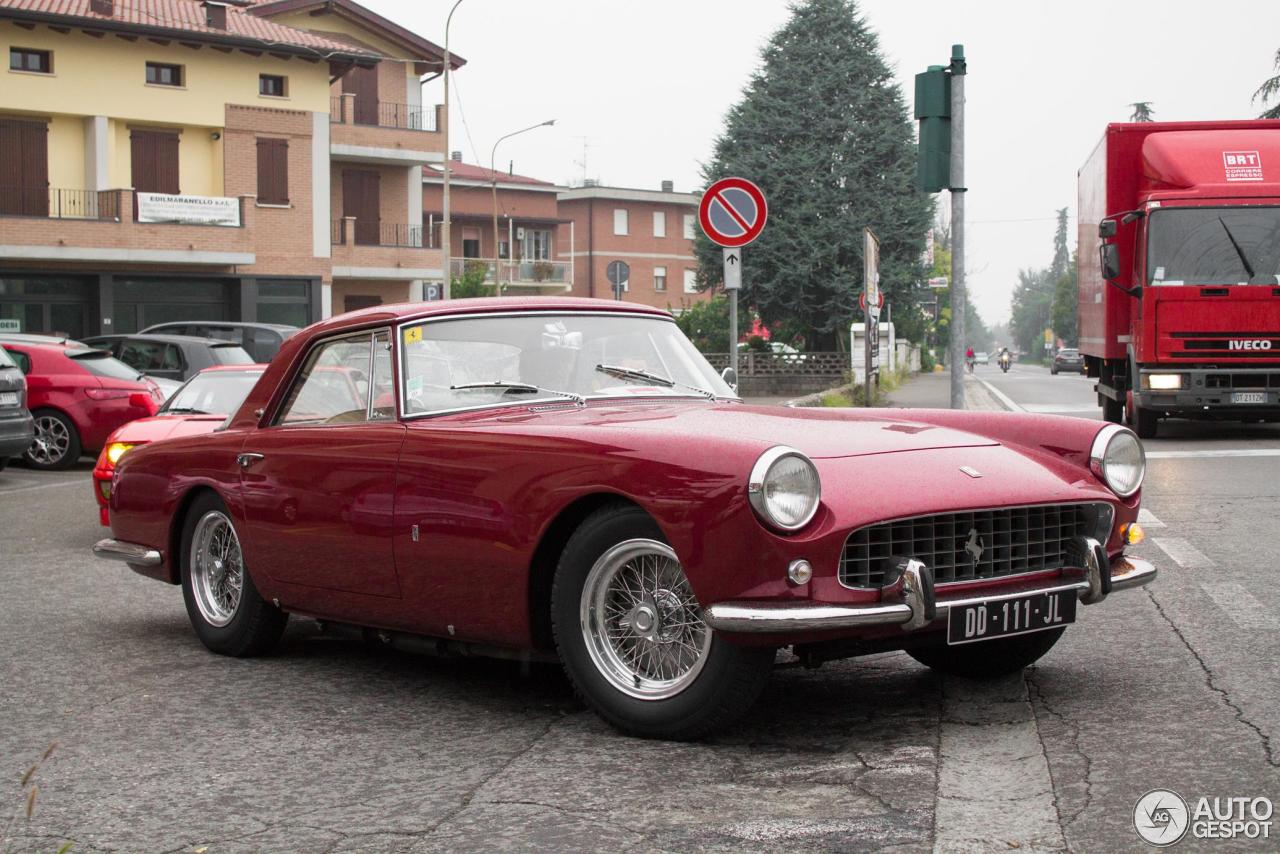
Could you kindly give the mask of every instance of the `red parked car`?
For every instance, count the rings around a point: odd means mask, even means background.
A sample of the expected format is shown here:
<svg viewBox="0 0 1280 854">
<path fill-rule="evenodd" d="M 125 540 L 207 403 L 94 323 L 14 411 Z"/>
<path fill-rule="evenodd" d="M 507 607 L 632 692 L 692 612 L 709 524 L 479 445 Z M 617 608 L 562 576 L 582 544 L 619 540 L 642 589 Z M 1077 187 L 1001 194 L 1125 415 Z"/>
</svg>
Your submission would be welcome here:
<svg viewBox="0 0 1280 854">
<path fill-rule="evenodd" d="M 120 460 L 110 499 L 111 533 L 94 551 L 181 587 L 195 633 L 211 651 L 242 657 L 273 648 L 291 612 L 321 619 L 327 627 L 410 649 L 456 650 L 560 661 L 582 697 L 615 727 L 642 736 L 690 739 L 725 725 L 756 699 L 782 645 L 808 664 L 899 648 L 937 670 L 984 678 L 1013 672 L 1045 655 L 1077 615 L 1077 602 L 1091 603 L 1152 580 L 1156 568 L 1123 552 L 1141 536 L 1136 521 L 1145 462 L 1140 442 L 1122 426 L 1037 414 L 946 411 L 796 409 L 744 406 L 663 311 L 608 301 L 524 297 L 375 307 L 315 324 L 288 341 L 223 431 L 136 447 Z"/>
<path fill-rule="evenodd" d="M 108 438 L 97 460 L 93 473 L 93 492 L 99 507 L 99 518 L 102 525 L 109 525 L 108 501 L 116 464 L 124 454 L 134 447 L 172 437 L 208 434 L 214 431 L 238 408 L 263 372 L 262 364 L 207 367 L 183 384 L 160 408 L 155 416 L 132 421 L 114 431 Z"/>
<path fill-rule="evenodd" d="M 124 423 L 154 414 L 165 398 L 156 384 L 104 351 L 88 349 L 79 344 L 28 343 L 6 340 L 2 345 L 25 375 L 27 386 L 27 405 L 35 421 L 35 439 L 23 455 L 28 466 L 39 469 L 64 469 L 74 465 L 82 454 L 96 454 L 104 445 L 109 434 Z"/>
</svg>

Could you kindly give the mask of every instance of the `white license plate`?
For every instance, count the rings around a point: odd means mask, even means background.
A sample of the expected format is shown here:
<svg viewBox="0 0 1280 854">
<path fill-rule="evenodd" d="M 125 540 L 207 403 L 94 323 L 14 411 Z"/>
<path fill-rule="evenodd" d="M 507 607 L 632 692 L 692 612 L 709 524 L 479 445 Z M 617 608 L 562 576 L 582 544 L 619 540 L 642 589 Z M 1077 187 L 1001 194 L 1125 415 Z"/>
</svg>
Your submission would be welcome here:
<svg viewBox="0 0 1280 854">
<path fill-rule="evenodd" d="M 1267 397 L 1265 392 L 1234 392 L 1231 401 L 1234 404 L 1242 404 L 1267 403 Z"/>
<path fill-rule="evenodd" d="M 17 392 L 0 392 L 0 406 L 18 406 L 19 401 Z"/>
</svg>

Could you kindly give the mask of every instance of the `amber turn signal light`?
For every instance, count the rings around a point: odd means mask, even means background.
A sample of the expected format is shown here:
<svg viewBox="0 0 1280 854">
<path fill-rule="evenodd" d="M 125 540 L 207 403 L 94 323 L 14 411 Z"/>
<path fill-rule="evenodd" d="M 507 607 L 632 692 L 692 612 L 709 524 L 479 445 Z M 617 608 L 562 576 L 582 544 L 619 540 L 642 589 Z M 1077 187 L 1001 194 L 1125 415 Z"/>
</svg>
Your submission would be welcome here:
<svg viewBox="0 0 1280 854">
<path fill-rule="evenodd" d="M 1121 535 L 1123 543 L 1127 545 L 1136 545 L 1142 542 L 1145 538 L 1145 531 L 1137 522 L 1124 524 L 1121 529 Z"/>
</svg>

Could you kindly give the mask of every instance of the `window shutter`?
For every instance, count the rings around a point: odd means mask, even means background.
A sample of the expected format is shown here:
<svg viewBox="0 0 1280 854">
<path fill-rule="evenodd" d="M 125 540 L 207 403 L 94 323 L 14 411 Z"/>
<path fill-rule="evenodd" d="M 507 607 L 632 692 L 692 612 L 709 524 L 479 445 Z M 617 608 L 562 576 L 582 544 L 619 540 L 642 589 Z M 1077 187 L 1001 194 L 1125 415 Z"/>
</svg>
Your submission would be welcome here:
<svg viewBox="0 0 1280 854">
<path fill-rule="evenodd" d="M 283 205 L 289 203 L 288 181 L 288 141 L 284 139 L 268 138 L 259 138 L 257 142 L 258 202 L 262 204 L 278 204 Z"/>
<path fill-rule="evenodd" d="M 131 134 L 131 176 L 134 189 L 140 192 L 179 194 L 179 137 L 177 133 L 133 130 Z"/>
</svg>

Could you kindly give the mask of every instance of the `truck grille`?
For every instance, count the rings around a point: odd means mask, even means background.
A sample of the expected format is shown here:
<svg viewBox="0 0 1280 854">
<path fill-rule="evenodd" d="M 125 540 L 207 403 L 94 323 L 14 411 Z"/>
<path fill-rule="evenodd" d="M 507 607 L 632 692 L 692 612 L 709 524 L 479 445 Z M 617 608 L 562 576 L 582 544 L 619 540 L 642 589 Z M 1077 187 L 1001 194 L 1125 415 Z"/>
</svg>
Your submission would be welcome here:
<svg viewBox="0 0 1280 854">
<path fill-rule="evenodd" d="M 1280 332 L 1270 331 L 1248 331 L 1228 333 L 1187 331 L 1171 333 L 1169 337 L 1182 349 L 1173 355 L 1183 355 L 1201 358 L 1213 356 L 1256 361 L 1261 360 L 1275 361 L 1280 355 Z M 1247 349 L 1233 349 L 1233 342 L 1248 342 L 1252 345 Z"/>
<path fill-rule="evenodd" d="M 937 583 L 996 578 L 1066 567 L 1069 543 L 1073 537 L 1088 536 L 1105 543 L 1113 517 L 1111 505 L 1104 503 L 1044 505 L 956 512 L 889 521 L 861 528 L 849 535 L 844 548 L 839 569 L 839 581 L 847 587 L 868 588 L 882 587 L 895 558 L 918 559 L 933 569 Z"/>
</svg>

